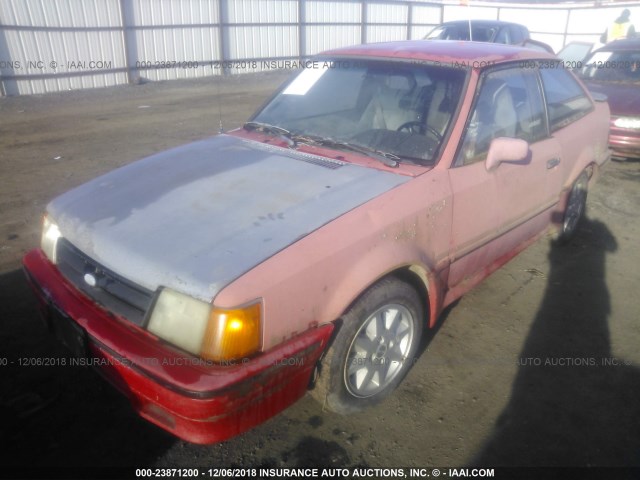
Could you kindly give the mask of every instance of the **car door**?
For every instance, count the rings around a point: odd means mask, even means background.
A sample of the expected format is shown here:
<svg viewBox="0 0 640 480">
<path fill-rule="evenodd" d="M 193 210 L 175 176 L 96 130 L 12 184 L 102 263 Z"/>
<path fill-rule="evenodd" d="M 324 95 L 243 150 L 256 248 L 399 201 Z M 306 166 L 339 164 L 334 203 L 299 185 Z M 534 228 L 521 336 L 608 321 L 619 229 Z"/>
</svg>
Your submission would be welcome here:
<svg viewBox="0 0 640 480">
<path fill-rule="evenodd" d="M 562 150 L 561 162 L 559 169 L 560 184 L 554 183 L 549 183 L 550 194 L 558 197 L 561 191 L 562 180 L 570 177 L 575 162 L 580 156 L 584 149 L 584 127 L 579 120 L 594 109 L 594 105 L 576 79 L 569 71 L 562 68 L 541 68 L 539 71 L 546 104 L 550 135 L 560 143 Z"/>
<path fill-rule="evenodd" d="M 510 93 L 515 111 L 516 128 L 511 130 L 508 136 L 525 140 L 529 145 L 530 156 L 523 162 L 506 162 L 499 165 L 495 171 L 497 182 L 500 215 L 502 242 L 506 253 L 516 248 L 522 243 L 544 230 L 550 223 L 553 209 L 557 203 L 562 183 L 562 146 L 556 137 L 549 134 L 542 92 L 536 68 L 502 70 L 499 74 Z"/>
<path fill-rule="evenodd" d="M 476 274 L 491 270 L 511 256 L 524 242 L 543 230 L 550 221 L 552 208 L 555 203 L 552 194 L 561 178 L 557 168 L 560 161 L 560 144 L 549 136 L 544 106 L 536 68 L 525 69 L 514 66 L 486 72 L 481 80 L 479 92 L 467 125 L 466 132 L 453 167 L 450 171 L 450 182 L 454 196 L 451 255 L 452 260 L 448 284 L 453 287 Z M 485 163 L 491 142 L 498 137 L 518 138 L 529 142 L 529 153 L 526 158 L 515 162 L 504 162 L 489 171 Z"/>
</svg>

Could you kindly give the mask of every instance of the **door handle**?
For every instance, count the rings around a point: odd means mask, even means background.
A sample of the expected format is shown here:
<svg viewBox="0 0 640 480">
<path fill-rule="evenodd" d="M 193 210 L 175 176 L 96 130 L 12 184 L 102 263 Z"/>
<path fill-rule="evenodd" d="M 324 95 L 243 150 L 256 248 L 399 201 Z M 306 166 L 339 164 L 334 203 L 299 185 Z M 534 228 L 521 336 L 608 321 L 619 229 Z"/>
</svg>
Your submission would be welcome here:
<svg viewBox="0 0 640 480">
<path fill-rule="evenodd" d="M 560 158 L 556 157 L 555 158 L 549 159 L 547 162 L 547 169 L 551 169 L 555 167 L 560 164 L 561 161 Z"/>
</svg>

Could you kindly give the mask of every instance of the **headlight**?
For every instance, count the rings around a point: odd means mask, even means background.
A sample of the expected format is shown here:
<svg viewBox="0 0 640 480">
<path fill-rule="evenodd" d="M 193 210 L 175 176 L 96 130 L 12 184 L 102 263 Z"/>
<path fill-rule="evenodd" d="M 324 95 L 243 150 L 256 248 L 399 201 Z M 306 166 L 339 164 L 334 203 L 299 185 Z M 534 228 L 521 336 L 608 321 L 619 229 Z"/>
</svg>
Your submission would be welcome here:
<svg viewBox="0 0 640 480">
<path fill-rule="evenodd" d="M 58 239 L 62 236 L 57 224 L 48 217 L 48 215 L 45 215 L 43 221 L 43 228 L 41 240 L 41 248 L 47 257 L 52 263 L 56 264 L 56 248 Z"/>
<path fill-rule="evenodd" d="M 614 125 L 619 128 L 635 130 L 640 130 L 640 118 L 626 117 L 619 117 L 614 121 Z"/>
<path fill-rule="evenodd" d="M 177 346 L 191 353 L 199 355 L 210 312 L 210 305 L 175 291 L 165 288 L 161 292 L 155 304 L 147 329 L 152 333 Z"/>
<path fill-rule="evenodd" d="M 253 353 L 259 349 L 261 336 L 261 304 L 257 302 L 245 307 L 227 310 L 213 307 L 209 304 L 172 290 L 165 288 L 161 292 L 156 302 L 149 321 L 148 330 L 159 337 L 191 353 L 207 360 L 220 361 L 234 360 Z"/>
</svg>

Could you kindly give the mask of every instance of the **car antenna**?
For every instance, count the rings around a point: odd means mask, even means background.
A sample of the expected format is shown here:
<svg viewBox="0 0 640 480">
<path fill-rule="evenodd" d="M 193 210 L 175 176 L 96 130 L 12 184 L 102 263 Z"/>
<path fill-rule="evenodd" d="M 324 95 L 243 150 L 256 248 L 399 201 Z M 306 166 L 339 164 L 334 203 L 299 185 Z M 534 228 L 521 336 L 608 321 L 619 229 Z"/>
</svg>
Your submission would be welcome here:
<svg viewBox="0 0 640 480">
<path fill-rule="evenodd" d="M 220 78 L 218 78 L 216 82 L 217 96 L 218 115 L 219 117 L 219 129 L 218 133 L 220 134 L 224 133 L 222 118 L 221 98 L 220 91 Z M 223 73 L 221 73 L 219 77 L 221 77 Z"/>
</svg>

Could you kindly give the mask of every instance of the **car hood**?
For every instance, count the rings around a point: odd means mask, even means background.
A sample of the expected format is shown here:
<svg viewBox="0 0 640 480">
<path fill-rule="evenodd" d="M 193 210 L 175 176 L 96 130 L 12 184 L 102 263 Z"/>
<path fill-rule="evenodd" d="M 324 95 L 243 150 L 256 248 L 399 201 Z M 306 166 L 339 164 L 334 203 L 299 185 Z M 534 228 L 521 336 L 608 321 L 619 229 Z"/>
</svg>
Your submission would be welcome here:
<svg viewBox="0 0 640 480">
<path fill-rule="evenodd" d="M 610 109 L 612 116 L 631 116 L 640 117 L 640 84 L 630 85 L 622 83 L 614 83 L 590 81 L 586 81 L 585 83 L 589 90 L 595 93 L 603 94 L 607 96 Z"/>
<path fill-rule="evenodd" d="M 227 135 L 221 135 L 157 154 L 106 174 L 60 196 L 47 206 L 48 213 L 58 224 L 63 236 L 87 255 L 107 268 L 150 290 L 166 286 L 209 302 L 224 286 L 279 251 L 339 216 L 406 181 L 409 177 L 285 149 Z"/>
</svg>

